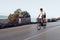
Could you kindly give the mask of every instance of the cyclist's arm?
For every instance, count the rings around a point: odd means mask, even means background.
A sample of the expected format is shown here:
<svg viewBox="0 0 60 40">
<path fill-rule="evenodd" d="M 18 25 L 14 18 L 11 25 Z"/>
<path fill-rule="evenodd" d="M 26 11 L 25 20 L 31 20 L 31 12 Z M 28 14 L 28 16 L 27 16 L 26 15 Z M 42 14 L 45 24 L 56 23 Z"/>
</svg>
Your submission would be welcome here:
<svg viewBox="0 0 60 40">
<path fill-rule="evenodd" d="M 40 15 L 40 13 L 38 16 L 39 19 Z"/>
<path fill-rule="evenodd" d="M 41 15 L 41 12 L 38 16 L 38 19 Z"/>
</svg>

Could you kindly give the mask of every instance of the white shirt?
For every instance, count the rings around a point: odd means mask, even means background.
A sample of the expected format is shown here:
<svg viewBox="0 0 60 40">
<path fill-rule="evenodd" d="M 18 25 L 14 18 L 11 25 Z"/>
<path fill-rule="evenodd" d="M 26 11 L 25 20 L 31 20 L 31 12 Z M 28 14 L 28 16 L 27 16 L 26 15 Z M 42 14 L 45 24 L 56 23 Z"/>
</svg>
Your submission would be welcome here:
<svg viewBox="0 0 60 40">
<path fill-rule="evenodd" d="M 45 12 L 42 12 L 38 15 L 40 15 L 39 18 L 41 18 L 43 14 L 44 16 Z"/>
</svg>

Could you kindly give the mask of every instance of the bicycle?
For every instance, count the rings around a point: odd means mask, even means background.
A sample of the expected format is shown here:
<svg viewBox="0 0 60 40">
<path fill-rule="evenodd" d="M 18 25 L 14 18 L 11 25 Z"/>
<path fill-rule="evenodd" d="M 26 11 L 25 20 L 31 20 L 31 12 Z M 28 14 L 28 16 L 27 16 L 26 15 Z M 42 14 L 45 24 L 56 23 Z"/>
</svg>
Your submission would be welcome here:
<svg viewBox="0 0 60 40">
<path fill-rule="evenodd" d="M 41 28 L 42 26 L 44 30 L 46 27 L 46 19 L 43 20 L 40 18 L 37 19 L 38 24 L 36 25 L 38 25 L 37 28 L 39 31 Z"/>
</svg>

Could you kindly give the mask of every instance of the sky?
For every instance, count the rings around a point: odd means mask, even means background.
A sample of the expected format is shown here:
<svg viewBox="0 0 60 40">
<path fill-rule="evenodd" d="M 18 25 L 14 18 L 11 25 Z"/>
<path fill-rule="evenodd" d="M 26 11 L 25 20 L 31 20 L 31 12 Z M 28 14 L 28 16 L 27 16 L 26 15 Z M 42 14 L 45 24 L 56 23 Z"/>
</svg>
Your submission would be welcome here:
<svg viewBox="0 0 60 40">
<path fill-rule="evenodd" d="M 60 0 L 0 0 L 0 15 L 8 16 L 11 12 L 12 13 L 17 9 L 22 9 L 20 10 L 25 11 L 26 9 L 27 13 L 28 11 L 31 16 L 31 18 L 37 18 L 37 17 L 39 14 L 40 10 L 38 9 L 43 8 L 46 13 L 48 19 L 49 18 L 55 18 L 60 17 Z"/>
</svg>

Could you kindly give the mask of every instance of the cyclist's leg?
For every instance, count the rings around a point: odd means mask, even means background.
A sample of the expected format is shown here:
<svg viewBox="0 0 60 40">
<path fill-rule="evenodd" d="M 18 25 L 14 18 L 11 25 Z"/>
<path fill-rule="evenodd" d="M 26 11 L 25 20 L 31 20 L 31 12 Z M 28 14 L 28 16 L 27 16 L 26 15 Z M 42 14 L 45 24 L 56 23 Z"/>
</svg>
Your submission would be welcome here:
<svg viewBox="0 0 60 40">
<path fill-rule="evenodd" d="M 41 24 L 39 22 L 38 25 L 37 29 L 40 30 L 41 28 Z"/>
<path fill-rule="evenodd" d="M 43 24 L 42 22 L 43 25 L 44 30 L 46 27 L 46 18 L 43 18 Z"/>
<path fill-rule="evenodd" d="M 43 27 L 45 30 L 46 26 L 46 22 L 43 22 Z"/>
</svg>

